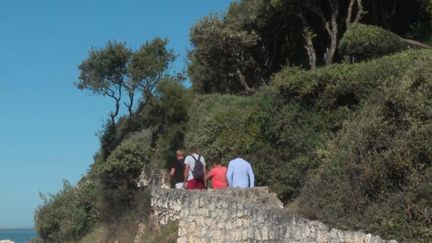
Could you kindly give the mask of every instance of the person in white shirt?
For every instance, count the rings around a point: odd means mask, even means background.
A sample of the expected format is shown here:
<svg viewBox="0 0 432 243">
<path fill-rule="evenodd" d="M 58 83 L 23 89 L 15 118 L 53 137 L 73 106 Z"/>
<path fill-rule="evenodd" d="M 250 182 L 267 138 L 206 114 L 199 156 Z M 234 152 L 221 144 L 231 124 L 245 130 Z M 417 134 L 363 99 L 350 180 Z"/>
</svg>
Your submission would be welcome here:
<svg viewBox="0 0 432 243">
<path fill-rule="evenodd" d="M 199 154 L 196 148 L 192 148 L 192 153 L 185 158 L 184 180 L 184 185 L 186 189 L 204 189 L 205 187 L 205 182 L 204 178 L 206 177 L 206 166 L 204 157 Z M 201 163 L 199 164 L 196 163 Z M 195 171 L 195 176 L 194 174 Z"/>
</svg>

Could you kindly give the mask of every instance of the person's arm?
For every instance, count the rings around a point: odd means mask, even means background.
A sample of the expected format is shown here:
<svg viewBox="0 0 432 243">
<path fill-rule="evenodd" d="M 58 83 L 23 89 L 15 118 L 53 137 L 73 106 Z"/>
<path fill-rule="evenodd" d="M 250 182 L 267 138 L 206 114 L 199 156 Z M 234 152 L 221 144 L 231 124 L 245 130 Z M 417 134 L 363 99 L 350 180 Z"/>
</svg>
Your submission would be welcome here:
<svg viewBox="0 0 432 243">
<path fill-rule="evenodd" d="M 228 166 L 228 168 L 226 176 L 229 188 L 230 187 L 232 187 L 232 183 L 233 179 L 232 180 L 233 172 L 231 164 L 231 162 Z"/>
<path fill-rule="evenodd" d="M 207 174 L 206 166 L 204 163 L 204 178 L 206 178 Z M 207 185 L 207 180 L 204 179 L 204 186 L 206 189 Z"/>
<path fill-rule="evenodd" d="M 204 178 L 205 178 L 205 181 L 210 180 L 213 176 L 214 172 L 213 174 L 213 170 L 212 168 L 209 172 L 209 173 L 206 174 Z"/>
<path fill-rule="evenodd" d="M 184 176 L 184 186 L 186 189 L 189 173 L 189 164 L 185 163 Z"/>
<path fill-rule="evenodd" d="M 171 168 L 169 175 L 169 176 L 173 177 L 171 176 L 174 176 L 175 172 L 175 168 Z"/>
<path fill-rule="evenodd" d="M 249 166 L 248 172 L 249 182 L 249 186 L 250 188 L 254 187 L 255 183 L 255 179 L 253 171 L 251 166 Z"/>
</svg>

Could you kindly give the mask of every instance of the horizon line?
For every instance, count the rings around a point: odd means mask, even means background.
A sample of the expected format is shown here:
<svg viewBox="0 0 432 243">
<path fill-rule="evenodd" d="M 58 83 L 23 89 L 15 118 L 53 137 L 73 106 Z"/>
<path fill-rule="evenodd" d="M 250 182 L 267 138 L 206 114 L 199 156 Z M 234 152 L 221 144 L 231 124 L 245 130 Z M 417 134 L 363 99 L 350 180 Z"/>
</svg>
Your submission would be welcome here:
<svg viewBox="0 0 432 243">
<path fill-rule="evenodd" d="M 0 227 L 0 230 L 10 230 L 25 229 L 30 229 L 35 230 L 35 227 L 33 226 L 28 226 L 26 227 Z"/>
</svg>

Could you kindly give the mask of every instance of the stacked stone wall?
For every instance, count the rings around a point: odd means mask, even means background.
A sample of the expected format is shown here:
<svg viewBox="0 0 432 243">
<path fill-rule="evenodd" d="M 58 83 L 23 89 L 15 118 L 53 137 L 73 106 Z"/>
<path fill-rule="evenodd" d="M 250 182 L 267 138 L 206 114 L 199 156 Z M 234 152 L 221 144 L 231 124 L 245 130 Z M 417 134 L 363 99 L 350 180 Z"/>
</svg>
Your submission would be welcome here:
<svg viewBox="0 0 432 243">
<path fill-rule="evenodd" d="M 154 215 L 160 223 L 165 224 L 171 221 L 179 222 L 178 242 L 184 243 L 203 242 L 336 242 L 353 242 L 372 243 L 397 242 L 382 240 L 379 236 L 375 236 L 361 232 L 348 231 L 333 229 L 318 221 L 312 221 L 298 216 L 283 209 L 281 203 L 274 194 L 270 193 L 264 188 L 260 188 L 245 190 L 237 189 L 197 191 L 176 190 L 153 187 L 151 191 L 152 195 L 152 207 Z"/>
</svg>

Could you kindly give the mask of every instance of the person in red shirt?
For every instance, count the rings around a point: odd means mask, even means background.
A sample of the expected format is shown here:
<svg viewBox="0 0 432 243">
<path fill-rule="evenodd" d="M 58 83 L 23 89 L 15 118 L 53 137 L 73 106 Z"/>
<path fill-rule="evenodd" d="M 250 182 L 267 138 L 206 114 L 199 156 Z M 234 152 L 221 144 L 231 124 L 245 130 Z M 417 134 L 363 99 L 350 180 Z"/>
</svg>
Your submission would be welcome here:
<svg viewBox="0 0 432 243">
<path fill-rule="evenodd" d="M 205 178 L 206 182 L 207 180 L 211 180 L 212 182 L 212 188 L 215 189 L 222 189 L 227 188 L 228 184 L 226 179 L 227 167 L 223 166 L 221 163 L 220 159 L 216 159 L 215 161 L 215 165 L 206 176 Z"/>
</svg>

